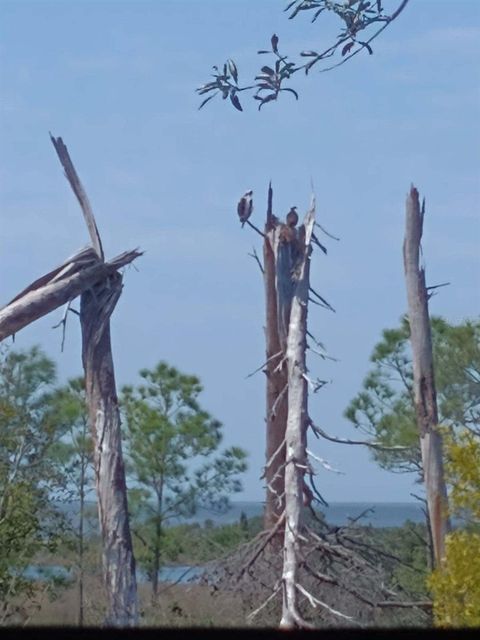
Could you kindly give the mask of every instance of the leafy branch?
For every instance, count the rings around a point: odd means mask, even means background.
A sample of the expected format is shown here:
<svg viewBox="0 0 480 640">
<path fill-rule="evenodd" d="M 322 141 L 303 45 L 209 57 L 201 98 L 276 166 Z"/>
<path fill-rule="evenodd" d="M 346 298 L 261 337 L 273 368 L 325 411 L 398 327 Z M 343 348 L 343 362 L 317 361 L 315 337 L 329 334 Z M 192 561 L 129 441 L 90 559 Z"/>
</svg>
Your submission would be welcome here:
<svg viewBox="0 0 480 640">
<path fill-rule="evenodd" d="M 302 12 L 313 12 L 312 23 L 325 11 L 330 11 L 338 17 L 342 25 L 334 43 L 322 51 L 306 50 L 300 52 L 298 62 L 290 61 L 288 56 L 280 54 L 278 47 L 279 39 L 275 33 L 271 38 L 271 48 L 259 50 L 258 54 L 263 55 L 268 54 L 273 55 L 273 62 L 269 65 L 263 65 L 251 84 L 244 86 L 239 85 L 238 67 L 232 59 L 228 59 L 221 68 L 213 66 L 213 80 L 197 88 L 196 91 L 200 96 L 207 95 L 200 104 L 199 110 L 217 95 L 221 95 L 223 100 L 229 99 L 237 110 L 243 111 L 238 94 L 245 91 L 254 91 L 253 98 L 258 101 L 259 111 L 264 104 L 277 100 L 281 92 L 290 92 L 298 101 L 298 93 L 292 87 L 283 85 L 296 73 L 303 70 L 307 75 L 314 66 L 321 62 L 333 58 L 339 51 L 341 59 L 333 64 L 321 68 L 320 72 L 328 71 L 343 64 L 363 50 L 373 55 L 371 43 L 403 10 L 410 0 L 402 0 L 395 11 L 390 15 L 385 12 L 381 0 L 370 1 L 362 0 L 347 0 L 343 3 L 330 0 L 295 0 L 289 3 L 283 11 L 292 13 L 288 16 L 291 20 Z M 366 33 L 367 38 L 361 38 L 362 31 Z"/>
</svg>

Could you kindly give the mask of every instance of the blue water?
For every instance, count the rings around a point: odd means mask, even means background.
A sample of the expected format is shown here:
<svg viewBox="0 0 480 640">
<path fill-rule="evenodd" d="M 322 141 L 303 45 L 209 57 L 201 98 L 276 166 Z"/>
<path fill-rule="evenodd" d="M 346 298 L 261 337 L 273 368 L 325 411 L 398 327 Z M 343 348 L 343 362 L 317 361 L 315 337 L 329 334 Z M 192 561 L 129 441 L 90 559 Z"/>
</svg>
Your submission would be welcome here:
<svg viewBox="0 0 480 640">
<path fill-rule="evenodd" d="M 46 581 L 53 578 L 60 578 L 64 580 L 73 580 L 75 576 L 75 572 L 67 567 L 59 565 L 29 565 L 22 573 L 23 578 L 30 580 Z M 205 568 L 185 565 L 176 565 L 174 566 L 165 566 L 160 569 L 159 574 L 159 581 L 165 583 L 187 583 L 196 579 L 203 573 Z M 148 578 L 144 572 L 137 569 L 137 582 L 144 583 L 148 582 Z"/>
<path fill-rule="evenodd" d="M 356 502 L 338 503 L 331 503 L 329 507 L 322 507 L 319 511 L 323 512 L 328 523 L 337 526 L 347 524 L 350 518 L 356 518 L 363 512 L 369 510 L 358 524 L 370 524 L 376 527 L 392 527 L 401 526 L 408 520 L 420 523 L 426 522 L 420 503 L 411 502 L 407 503 L 360 503 Z M 192 518 L 179 518 L 171 524 L 177 524 L 181 522 L 194 522 L 203 523 L 207 520 L 211 520 L 215 525 L 229 524 L 238 521 L 242 512 L 249 518 L 262 515 L 263 509 L 263 502 L 239 502 L 232 502 L 229 510 L 224 513 L 217 513 L 204 509 L 198 509 L 197 513 Z"/>
</svg>

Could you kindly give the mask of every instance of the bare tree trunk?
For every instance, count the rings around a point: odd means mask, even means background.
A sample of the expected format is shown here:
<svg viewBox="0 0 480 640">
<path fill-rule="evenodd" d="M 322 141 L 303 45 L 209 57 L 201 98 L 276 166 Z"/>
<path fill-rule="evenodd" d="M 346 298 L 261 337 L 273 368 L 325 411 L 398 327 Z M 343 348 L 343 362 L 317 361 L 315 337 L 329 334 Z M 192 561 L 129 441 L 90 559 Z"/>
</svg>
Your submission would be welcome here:
<svg viewBox="0 0 480 640">
<path fill-rule="evenodd" d="M 449 521 L 447 513 L 447 492 L 444 478 L 442 437 L 438 430 L 438 417 L 433 362 L 431 332 L 428 307 L 428 293 L 425 281 L 425 270 L 420 265 L 421 238 L 423 233 L 424 203 L 420 207 L 418 190 L 412 185 L 406 204 L 406 229 L 403 249 L 413 361 L 414 395 L 417 423 L 419 431 L 424 478 L 426 489 L 428 510 L 432 534 L 435 565 L 440 566 L 445 553 L 445 536 L 449 529 Z"/>
<path fill-rule="evenodd" d="M 298 611 L 297 602 L 297 574 L 299 559 L 299 540 L 302 523 L 304 476 L 307 468 L 306 435 L 308 424 L 308 396 L 306 358 L 306 342 L 309 282 L 309 272 L 311 248 L 310 243 L 314 222 L 314 206 L 312 206 L 290 247 L 294 258 L 293 272 L 283 274 L 289 278 L 294 290 L 289 317 L 287 344 L 288 390 L 288 417 L 286 430 L 285 511 L 284 561 L 282 574 L 283 592 L 283 605 L 280 626 L 288 628 L 305 625 Z M 284 290 L 288 290 L 287 282 Z"/>
<path fill-rule="evenodd" d="M 121 442 L 120 419 L 111 348 L 109 319 L 120 296 L 122 288 L 122 277 L 117 273 L 81 296 L 82 355 L 85 374 L 86 395 L 94 444 L 94 452 L 99 518 L 103 543 L 103 559 L 104 577 L 108 604 L 106 624 L 114 626 L 132 626 L 138 624 L 135 566 L 128 516 L 125 475 Z"/>
<path fill-rule="evenodd" d="M 285 504 L 284 491 L 285 433 L 288 412 L 287 375 L 287 368 L 283 362 L 284 352 L 281 346 L 278 329 L 276 273 L 275 235 L 276 227 L 272 211 L 272 188 L 270 184 L 268 195 L 267 219 L 263 249 L 264 259 L 264 275 L 266 310 L 266 325 L 265 329 L 266 351 L 266 460 L 265 475 L 267 487 L 265 512 L 264 517 L 264 529 L 270 529 L 274 527 L 283 513 Z M 273 540 L 273 544 L 281 544 L 281 538 L 278 534 Z"/>
</svg>

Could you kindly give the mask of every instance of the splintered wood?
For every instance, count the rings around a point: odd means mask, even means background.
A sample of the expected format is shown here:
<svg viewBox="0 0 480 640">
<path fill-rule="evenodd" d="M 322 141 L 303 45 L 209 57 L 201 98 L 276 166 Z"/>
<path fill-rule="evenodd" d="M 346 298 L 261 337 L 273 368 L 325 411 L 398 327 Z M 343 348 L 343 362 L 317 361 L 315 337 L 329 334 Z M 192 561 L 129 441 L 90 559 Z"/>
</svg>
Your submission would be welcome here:
<svg viewBox="0 0 480 640">
<path fill-rule="evenodd" d="M 118 270 L 132 262 L 142 253 L 137 250 L 127 251 L 105 263 L 102 244 L 91 206 L 62 139 L 50 136 L 68 181 L 80 204 L 91 239 L 91 246 L 79 251 L 61 265 L 31 283 L 0 311 L 0 341 L 9 336 L 60 306 L 81 296 L 82 356 L 85 374 L 87 402 L 94 445 L 94 461 L 100 526 L 102 537 L 104 582 L 108 601 L 105 623 L 110 626 L 133 626 L 138 624 L 137 591 L 133 551 L 128 516 L 126 485 L 121 443 L 120 420 L 110 339 L 110 317 L 122 292 L 122 277 Z"/>
</svg>

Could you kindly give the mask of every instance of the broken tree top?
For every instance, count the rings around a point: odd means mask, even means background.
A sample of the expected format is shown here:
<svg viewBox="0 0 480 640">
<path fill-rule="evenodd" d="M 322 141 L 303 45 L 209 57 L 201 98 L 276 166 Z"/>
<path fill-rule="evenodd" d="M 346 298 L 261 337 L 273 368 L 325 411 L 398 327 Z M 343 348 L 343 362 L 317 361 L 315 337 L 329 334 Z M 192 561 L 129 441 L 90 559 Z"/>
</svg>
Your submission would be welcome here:
<svg viewBox="0 0 480 640">
<path fill-rule="evenodd" d="M 59 266 L 37 279 L 29 285 L 0 310 L 0 341 L 13 334 L 32 322 L 74 299 L 87 290 L 110 277 L 121 268 L 130 263 L 143 253 L 137 249 L 125 251 L 109 261 L 105 261 L 101 240 L 90 203 L 69 155 L 67 148 L 60 137 L 56 138 L 50 135 L 51 139 L 71 187 L 77 198 L 84 216 L 91 240 L 91 245 L 78 251 Z"/>
</svg>

